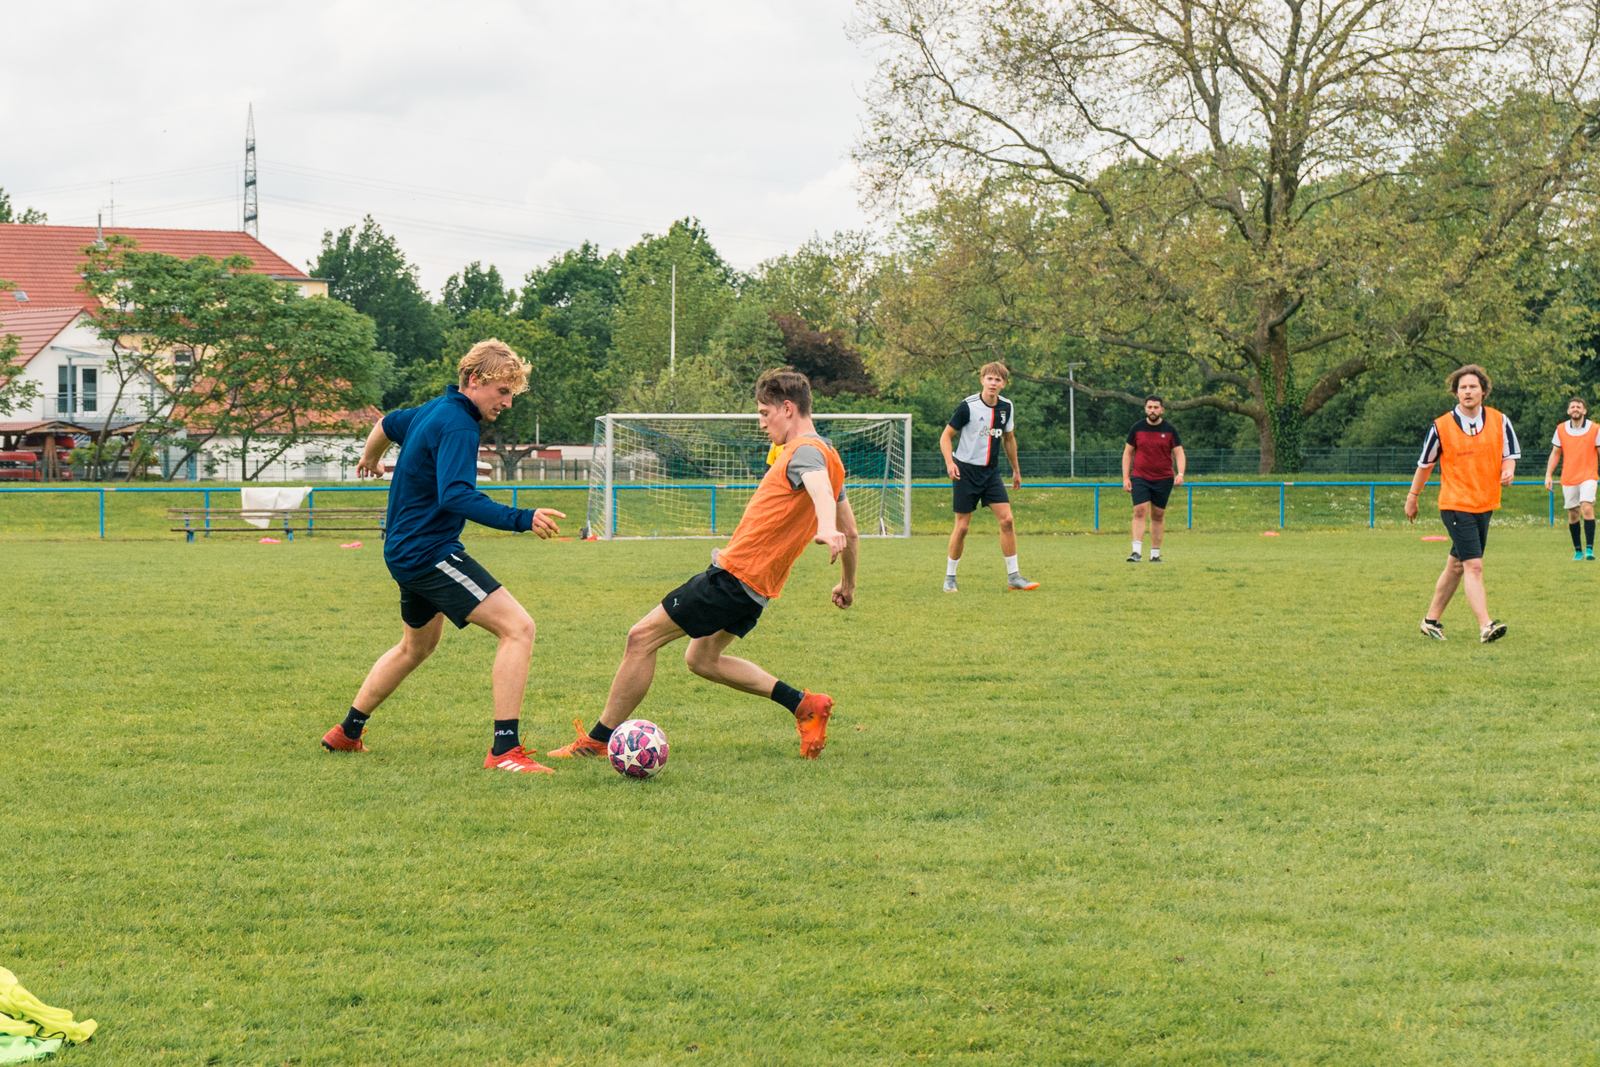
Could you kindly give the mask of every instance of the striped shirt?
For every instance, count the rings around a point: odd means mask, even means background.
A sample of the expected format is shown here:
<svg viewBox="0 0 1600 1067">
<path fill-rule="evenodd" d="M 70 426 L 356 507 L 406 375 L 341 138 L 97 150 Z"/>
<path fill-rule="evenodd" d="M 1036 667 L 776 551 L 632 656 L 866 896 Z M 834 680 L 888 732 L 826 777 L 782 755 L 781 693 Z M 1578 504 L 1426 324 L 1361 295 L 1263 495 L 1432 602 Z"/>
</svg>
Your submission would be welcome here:
<svg viewBox="0 0 1600 1067">
<path fill-rule="evenodd" d="M 1430 422 L 1428 432 L 1417 464 L 1418 468 L 1434 465 L 1438 460 L 1441 447 L 1437 426 Z M 1474 436 L 1483 430 L 1485 409 L 1481 406 L 1475 419 L 1467 419 L 1458 405 L 1451 413 L 1457 424 L 1466 435 Z M 1520 446 L 1510 419 L 1502 413 L 1504 433 L 1503 459 L 1521 459 Z"/>
</svg>

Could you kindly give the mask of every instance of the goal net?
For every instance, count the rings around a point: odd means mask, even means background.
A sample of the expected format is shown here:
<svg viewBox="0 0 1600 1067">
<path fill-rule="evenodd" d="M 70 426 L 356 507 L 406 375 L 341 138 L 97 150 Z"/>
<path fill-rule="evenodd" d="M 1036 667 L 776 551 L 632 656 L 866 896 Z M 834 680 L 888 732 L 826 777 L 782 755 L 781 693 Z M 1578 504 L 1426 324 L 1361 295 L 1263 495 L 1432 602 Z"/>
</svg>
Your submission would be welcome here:
<svg viewBox="0 0 1600 1067">
<path fill-rule="evenodd" d="M 609 414 L 596 419 L 587 508 L 587 531 L 601 538 L 649 538 L 726 537 L 732 533 L 766 469 L 770 443 L 754 415 Z M 813 414 L 818 433 L 838 451 L 846 470 L 846 489 L 860 532 L 865 536 L 910 536 L 910 414 Z"/>
</svg>

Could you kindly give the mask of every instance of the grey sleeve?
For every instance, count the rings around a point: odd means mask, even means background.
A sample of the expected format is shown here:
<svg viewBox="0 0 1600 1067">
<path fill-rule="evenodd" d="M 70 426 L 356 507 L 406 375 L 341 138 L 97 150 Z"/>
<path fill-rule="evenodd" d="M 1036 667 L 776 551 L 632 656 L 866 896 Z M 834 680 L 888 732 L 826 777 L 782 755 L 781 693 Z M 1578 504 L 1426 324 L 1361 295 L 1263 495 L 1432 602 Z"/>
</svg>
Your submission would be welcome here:
<svg viewBox="0 0 1600 1067">
<path fill-rule="evenodd" d="M 819 448 L 809 445 L 802 445 L 791 455 L 786 472 L 791 489 L 799 490 L 803 487 L 802 477 L 810 471 L 827 469 L 826 462 Z M 837 499 L 843 500 L 845 495 L 842 487 Z"/>
</svg>

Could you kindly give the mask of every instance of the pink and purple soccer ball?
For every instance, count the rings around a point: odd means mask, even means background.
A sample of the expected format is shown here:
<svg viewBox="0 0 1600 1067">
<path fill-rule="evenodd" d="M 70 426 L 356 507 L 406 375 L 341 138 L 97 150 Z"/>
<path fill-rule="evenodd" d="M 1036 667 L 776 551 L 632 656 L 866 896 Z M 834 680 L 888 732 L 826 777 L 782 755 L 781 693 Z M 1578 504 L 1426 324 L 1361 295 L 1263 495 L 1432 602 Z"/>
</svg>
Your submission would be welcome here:
<svg viewBox="0 0 1600 1067">
<path fill-rule="evenodd" d="M 631 719 L 621 724 L 613 733 L 608 745 L 610 762 L 619 773 L 632 778 L 649 778 L 659 772 L 667 761 L 669 753 L 668 741 L 659 727 L 647 720 Z"/>
</svg>

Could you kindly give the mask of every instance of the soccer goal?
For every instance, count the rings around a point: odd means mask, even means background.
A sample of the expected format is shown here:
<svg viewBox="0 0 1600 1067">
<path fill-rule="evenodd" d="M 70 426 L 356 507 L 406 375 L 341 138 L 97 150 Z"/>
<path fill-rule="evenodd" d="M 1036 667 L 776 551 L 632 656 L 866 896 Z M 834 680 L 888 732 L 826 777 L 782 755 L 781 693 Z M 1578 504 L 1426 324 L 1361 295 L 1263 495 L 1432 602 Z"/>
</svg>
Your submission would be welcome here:
<svg viewBox="0 0 1600 1067">
<path fill-rule="evenodd" d="M 600 539 L 729 537 L 765 471 L 770 444 L 754 414 L 610 414 L 596 418 L 587 510 L 587 531 Z M 869 536 L 910 536 L 910 488 L 911 415 L 907 414 L 813 414 L 816 431 L 838 451 L 846 470 L 846 488 L 861 534 Z"/>
</svg>

